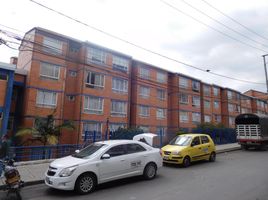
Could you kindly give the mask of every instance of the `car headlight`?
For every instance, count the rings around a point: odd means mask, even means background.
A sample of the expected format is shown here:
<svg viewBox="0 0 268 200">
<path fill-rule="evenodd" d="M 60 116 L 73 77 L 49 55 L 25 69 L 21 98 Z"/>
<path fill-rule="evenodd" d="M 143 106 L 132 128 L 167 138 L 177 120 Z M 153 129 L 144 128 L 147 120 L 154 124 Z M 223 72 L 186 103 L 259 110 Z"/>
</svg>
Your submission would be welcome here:
<svg viewBox="0 0 268 200">
<path fill-rule="evenodd" d="M 180 151 L 175 151 L 171 153 L 174 155 L 180 155 Z"/>
<path fill-rule="evenodd" d="M 77 167 L 77 166 L 78 165 L 67 168 L 64 168 L 59 174 L 60 177 L 66 177 L 71 176 L 73 172 L 74 172 Z"/>
</svg>

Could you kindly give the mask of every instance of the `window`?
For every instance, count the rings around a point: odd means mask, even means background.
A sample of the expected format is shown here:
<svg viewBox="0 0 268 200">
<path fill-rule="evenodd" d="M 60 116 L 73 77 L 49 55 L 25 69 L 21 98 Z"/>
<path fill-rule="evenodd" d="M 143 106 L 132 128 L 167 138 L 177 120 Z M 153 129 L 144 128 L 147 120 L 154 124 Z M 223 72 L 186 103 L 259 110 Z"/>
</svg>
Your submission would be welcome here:
<svg viewBox="0 0 268 200">
<path fill-rule="evenodd" d="M 69 101 L 75 101 L 75 96 L 73 95 L 67 95 Z"/>
<path fill-rule="evenodd" d="M 159 89 L 157 89 L 157 98 L 161 100 L 165 100 L 165 90 Z"/>
<path fill-rule="evenodd" d="M 235 109 L 235 112 L 240 112 L 241 108 L 239 105 L 234 105 Z"/>
<path fill-rule="evenodd" d="M 91 114 L 103 114 L 103 98 L 97 97 L 93 97 L 89 96 L 91 97 L 86 96 L 85 98 L 84 96 L 84 112 Z"/>
<path fill-rule="evenodd" d="M 201 117 L 200 113 L 193 112 L 192 115 L 192 122 L 195 123 L 200 123 L 201 121 Z"/>
<path fill-rule="evenodd" d="M 127 152 L 128 154 L 141 152 L 146 151 L 146 149 L 140 145 L 138 144 L 127 144 Z"/>
<path fill-rule="evenodd" d="M 93 72 L 87 72 L 86 79 L 86 86 L 91 88 L 100 87 L 98 88 L 103 88 L 104 86 L 104 75 Z"/>
<path fill-rule="evenodd" d="M 247 108 L 241 108 L 241 112 L 242 114 L 247 113 L 251 113 L 251 109 Z"/>
<path fill-rule="evenodd" d="M 234 112 L 235 110 L 235 105 L 234 104 L 230 104 L 229 102 L 228 107 L 228 111 L 230 112 Z"/>
<path fill-rule="evenodd" d="M 235 118 L 233 117 L 229 117 L 229 125 L 232 125 L 230 126 L 235 125 Z"/>
<path fill-rule="evenodd" d="M 195 107 L 200 107 L 200 97 L 198 96 L 193 96 L 192 99 L 192 106 Z"/>
<path fill-rule="evenodd" d="M 106 152 L 105 154 L 109 154 L 111 156 L 109 157 L 113 157 L 120 156 L 126 154 L 126 145 L 118 145 L 114 147 L 113 147 Z"/>
<path fill-rule="evenodd" d="M 240 94 L 239 93 L 235 93 L 235 98 L 236 100 L 240 100 Z"/>
<path fill-rule="evenodd" d="M 200 113 L 193 112 L 192 115 L 192 122 L 195 123 L 200 123 L 201 121 L 201 117 Z"/>
<path fill-rule="evenodd" d="M 119 130 L 117 129 L 122 128 L 126 127 L 126 125 L 121 123 L 117 124 L 119 123 L 110 123 L 109 126 L 109 130 L 113 132 Z"/>
<path fill-rule="evenodd" d="M 94 48 L 90 47 L 88 47 L 87 50 L 87 61 L 90 62 L 105 63 L 106 59 L 106 55 L 105 52 L 99 49 Z"/>
<path fill-rule="evenodd" d="M 96 140 L 100 140 L 102 139 L 102 135 L 101 133 L 102 127 L 101 123 L 97 122 L 87 122 L 83 124 L 83 128 L 82 139 L 85 141 L 92 140 L 92 142 L 95 136 L 95 142 Z"/>
<path fill-rule="evenodd" d="M 166 74 L 161 72 L 157 72 L 157 82 L 161 83 L 165 83 L 166 81 Z"/>
<path fill-rule="evenodd" d="M 128 60 L 117 56 L 113 56 L 113 69 L 125 72 L 129 71 L 128 70 Z"/>
<path fill-rule="evenodd" d="M 206 109 L 210 109 L 210 101 L 208 100 L 204 100 L 204 106 Z"/>
<path fill-rule="evenodd" d="M 148 133 L 149 131 L 149 126 L 139 126 L 139 128 L 143 130 L 144 133 Z"/>
<path fill-rule="evenodd" d="M 57 39 L 46 37 L 44 37 L 43 42 L 43 51 L 48 52 L 46 53 L 57 54 L 62 54 L 62 48 L 63 44 L 62 41 L 57 40 Z"/>
<path fill-rule="evenodd" d="M 189 98 L 187 94 L 185 94 L 181 93 L 180 95 L 179 93 L 180 103 L 184 104 L 188 104 L 189 102 Z"/>
<path fill-rule="evenodd" d="M 166 118 L 166 114 L 165 109 L 161 108 L 158 108 L 156 111 L 156 116 L 159 120 L 160 119 Z"/>
<path fill-rule="evenodd" d="M 125 117 L 127 114 L 127 103 L 122 101 L 112 100 L 111 111 L 111 115 L 114 116 Z"/>
<path fill-rule="evenodd" d="M 38 106 L 47 107 L 56 107 L 57 96 L 56 92 L 43 91 L 39 90 L 37 92 L 36 103 Z"/>
<path fill-rule="evenodd" d="M 210 96 L 210 87 L 205 85 L 203 86 L 204 96 Z"/>
<path fill-rule="evenodd" d="M 227 91 L 227 97 L 228 99 L 232 99 L 232 91 Z"/>
<path fill-rule="evenodd" d="M 209 115 L 205 115 L 204 117 L 204 121 L 207 122 L 211 122 L 211 116 Z"/>
<path fill-rule="evenodd" d="M 140 105 L 139 108 L 139 115 L 143 117 L 149 117 L 149 106 Z"/>
<path fill-rule="evenodd" d="M 75 71 L 69 70 L 69 75 L 72 77 L 76 77 L 77 76 L 77 72 Z"/>
<path fill-rule="evenodd" d="M 146 68 L 141 67 L 139 68 L 140 72 L 139 70 L 140 77 L 144 79 L 148 79 L 149 81 L 150 77 L 150 70 Z"/>
<path fill-rule="evenodd" d="M 150 94 L 150 88 L 145 86 L 140 86 L 140 91 L 139 95 L 143 97 L 144 98 L 148 98 Z"/>
<path fill-rule="evenodd" d="M 195 137 L 192 141 L 191 145 L 193 146 L 200 145 L 200 138 L 199 137 Z"/>
<path fill-rule="evenodd" d="M 179 87 L 184 88 L 188 88 L 189 87 L 188 83 L 188 79 L 181 77 L 179 79 Z"/>
<path fill-rule="evenodd" d="M 179 114 L 180 122 L 188 122 L 189 120 L 189 116 L 188 112 L 184 111 L 180 111 Z"/>
<path fill-rule="evenodd" d="M 219 109 L 219 104 L 220 102 L 216 100 L 214 100 L 214 107 L 215 109 Z"/>
<path fill-rule="evenodd" d="M 209 142 L 209 140 L 207 136 L 201 136 L 201 140 L 202 144 L 210 143 Z"/>
<path fill-rule="evenodd" d="M 128 81 L 123 79 L 117 78 L 113 78 L 112 81 L 112 89 L 114 92 L 123 93 L 128 93 Z"/>
<path fill-rule="evenodd" d="M 213 92 L 214 96 L 218 96 L 219 94 L 219 88 L 213 87 Z"/>
<path fill-rule="evenodd" d="M 263 101 L 257 100 L 257 106 L 263 108 L 265 107 L 265 105 Z"/>
<path fill-rule="evenodd" d="M 40 76 L 42 77 L 54 79 L 59 79 L 60 71 L 60 66 L 48 63 L 42 62 L 40 64 Z"/>
<path fill-rule="evenodd" d="M 214 118 L 215 122 L 217 123 L 221 123 L 221 115 L 216 115 L 215 113 Z"/>
<path fill-rule="evenodd" d="M 192 90 L 198 92 L 200 91 L 200 83 L 196 81 L 192 81 Z"/>
</svg>

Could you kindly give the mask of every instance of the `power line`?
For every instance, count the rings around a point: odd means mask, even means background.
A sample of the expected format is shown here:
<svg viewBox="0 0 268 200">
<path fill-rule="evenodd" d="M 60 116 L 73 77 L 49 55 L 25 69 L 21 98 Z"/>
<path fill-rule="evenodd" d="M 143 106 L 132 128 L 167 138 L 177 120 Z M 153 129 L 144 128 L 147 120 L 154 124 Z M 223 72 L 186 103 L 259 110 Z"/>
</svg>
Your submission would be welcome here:
<svg viewBox="0 0 268 200">
<path fill-rule="evenodd" d="M 148 52 L 161 57 L 189 67 L 204 72 L 229 79 L 247 83 L 258 84 L 265 84 L 263 83 L 259 83 L 245 80 L 239 79 L 216 73 L 212 73 L 211 71 L 207 69 L 203 69 L 186 63 L 178 60 L 159 53 L 146 48 L 119 37 L 92 26 L 79 20 L 69 16 L 63 13 L 51 8 L 44 5 L 40 3 L 33 0 L 28 0 L 40 6 L 58 14 L 71 20 L 81 24 L 95 30 L 111 37 L 118 40 L 131 45 Z M 263 50 L 253 46 L 249 45 L 248 44 L 241 41 L 240 41 L 246 45 L 250 46 L 263 52 L 267 52 Z M 233 38 L 234 40 L 239 41 L 238 39 Z M 223 33 L 221 34 L 228 35 L 224 33 Z M 233 37 L 229 36 L 227 37 L 231 37 L 231 38 Z"/>
<path fill-rule="evenodd" d="M 189 3 L 184 0 L 180 0 L 184 3 L 195 10 L 204 15 L 210 19 L 221 25 L 226 28 L 245 38 L 251 41 L 261 45 L 267 48 L 268 46 L 257 41 L 251 38 L 244 34 L 239 32 L 223 23 L 216 19 L 215 19 L 201 10 L 195 7 Z"/>
<path fill-rule="evenodd" d="M 244 25 L 235 19 L 229 16 L 217 8 L 211 4 L 204 0 L 200 0 L 202 1 L 217 11 L 232 21 L 238 24 L 250 32 L 266 40 L 268 40 L 268 38 L 263 36 L 264 35 L 261 35 L 253 30 Z"/>
<path fill-rule="evenodd" d="M 167 2 L 163 0 L 159 0 L 163 3 L 170 7 L 176 11 L 181 13 L 186 16 L 198 22 L 203 25 L 208 27 L 213 30 L 227 37 L 232 39 L 233 40 L 243 44 L 249 47 L 259 50 L 259 51 L 268 53 L 268 51 L 262 49 L 254 46 L 243 41 L 236 38 L 225 33 L 224 32 L 217 29 L 209 25 L 194 17 L 181 10 Z M 29 0 L 31 1 L 33 0 Z"/>
</svg>

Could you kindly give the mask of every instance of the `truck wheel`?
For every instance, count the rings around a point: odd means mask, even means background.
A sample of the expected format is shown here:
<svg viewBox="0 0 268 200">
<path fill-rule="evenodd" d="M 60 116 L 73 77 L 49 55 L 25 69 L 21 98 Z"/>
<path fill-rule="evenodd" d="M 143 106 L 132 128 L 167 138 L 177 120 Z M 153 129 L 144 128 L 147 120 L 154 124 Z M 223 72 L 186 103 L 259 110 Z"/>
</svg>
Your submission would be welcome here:
<svg viewBox="0 0 268 200">
<path fill-rule="evenodd" d="M 248 150 L 248 146 L 246 145 L 241 145 L 241 148 L 244 150 Z"/>
</svg>

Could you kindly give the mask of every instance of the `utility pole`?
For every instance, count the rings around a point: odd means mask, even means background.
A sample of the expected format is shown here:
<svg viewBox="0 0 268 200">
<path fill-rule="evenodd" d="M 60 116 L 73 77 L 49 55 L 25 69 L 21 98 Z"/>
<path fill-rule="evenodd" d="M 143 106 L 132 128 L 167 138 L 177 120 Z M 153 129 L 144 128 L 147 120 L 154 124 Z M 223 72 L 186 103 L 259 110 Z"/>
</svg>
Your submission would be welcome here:
<svg viewBox="0 0 268 200">
<path fill-rule="evenodd" d="M 264 66 L 266 81 L 267 93 L 268 95 L 268 78 L 266 65 L 266 61 L 265 56 L 267 56 L 268 54 L 264 54 L 266 55 L 262 55 L 264 62 Z"/>
</svg>

